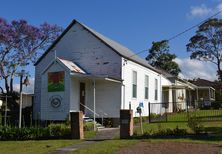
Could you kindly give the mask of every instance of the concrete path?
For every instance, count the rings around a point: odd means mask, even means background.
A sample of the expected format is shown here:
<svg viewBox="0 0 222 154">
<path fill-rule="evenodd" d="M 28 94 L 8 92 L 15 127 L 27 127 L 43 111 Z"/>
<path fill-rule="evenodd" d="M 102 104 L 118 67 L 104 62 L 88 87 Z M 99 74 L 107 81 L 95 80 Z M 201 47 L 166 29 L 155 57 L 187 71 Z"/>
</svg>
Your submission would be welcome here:
<svg viewBox="0 0 222 154">
<path fill-rule="evenodd" d="M 106 128 L 98 130 L 97 134 L 94 138 L 90 139 L 87 139 L 87 141 L 98 141 L 109 140 L 115 138 L 119 133 L 119 128 Z"/>
<path fill-rule="evenodd" d="M 51 154 L 66 154 L 72 151 L 74 151 L 78 149 L 89 145 L 94 144 L 101 141 L 113 139 L 115 137 L 119 134 L 119 128 L 106 128 L 98 130 L 97 134 L 94 138 L 88 139 L 80 143 L 67 146 L 68 147 L 60 148 L 50 153 Z"/>
</svg>

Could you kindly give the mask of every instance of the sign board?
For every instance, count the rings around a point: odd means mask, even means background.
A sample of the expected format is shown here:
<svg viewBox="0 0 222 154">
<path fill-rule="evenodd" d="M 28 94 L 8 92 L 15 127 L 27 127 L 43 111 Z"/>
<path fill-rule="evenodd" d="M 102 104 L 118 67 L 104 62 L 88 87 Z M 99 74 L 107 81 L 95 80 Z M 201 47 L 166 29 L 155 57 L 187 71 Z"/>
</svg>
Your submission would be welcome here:
<svg viewBox="0 0 222 154">
<path fill-rule="evenodd" d="M 144 106 L 143 102 L 140 102 L 139 105 L 140 108 L 144 108 Z"/>
<path fill-rule="evenodd" d="M 60 71 L 58 72 L 49 72 L 48 75 L 48 92 L 53 92 L 64 91 L 64 81 L 65 73 L 64 71 Z"/>
</svg>

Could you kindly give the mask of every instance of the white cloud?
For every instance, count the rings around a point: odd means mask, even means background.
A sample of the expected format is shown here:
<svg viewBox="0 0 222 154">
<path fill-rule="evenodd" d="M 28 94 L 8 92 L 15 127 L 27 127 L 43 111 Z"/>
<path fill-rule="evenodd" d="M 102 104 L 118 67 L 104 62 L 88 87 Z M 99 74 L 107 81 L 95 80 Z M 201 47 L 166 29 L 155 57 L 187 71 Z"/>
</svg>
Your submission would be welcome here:
<svg viewBox="0 0 222 154">
<path fill-rule="evenodd" d="M 210 14 L 214 11 L 212 9 L 208 7 L 204 4 L 199 5 L 201 6 L 192 6 L 190 7 L 190 11 L 187 16 L 191 18 L 200 17 L 202 17 Z"/>
<path fill-rule="evenodd" d="M 192 60 L 188 58 L 176 58 L 175 62 L 176 61 L 180 67 L 182 72 L 181 72 L 179 76 L 183 78 L 189 79 L 200 78 L 201 78 L 213 81 L 213 80 L 217 79 L 216 72 L 216 67 L 212 64 L 208 62 L 204 62 L 196 60 Z"/>
<path fill-rule="evenodd" d="M 222 3 L 219 3 L 216 8 L 217 8 L 217 11 L 222 10 Z"/>
<path fill-rule="evenodd" d="M 188 18 L 194 18 L 201 17 L 205 17 L 215 13 L 221 10 L 222 10 L 222 4 L 221 0 L 219 1 L 217 1 L 221 3 L 219 3 L 214 7 L 209 7 L 204 4 L 202 4 L 198 6 L 192 6 L 190 7 L 190 11 L 187 15 Z"/>
</svg>

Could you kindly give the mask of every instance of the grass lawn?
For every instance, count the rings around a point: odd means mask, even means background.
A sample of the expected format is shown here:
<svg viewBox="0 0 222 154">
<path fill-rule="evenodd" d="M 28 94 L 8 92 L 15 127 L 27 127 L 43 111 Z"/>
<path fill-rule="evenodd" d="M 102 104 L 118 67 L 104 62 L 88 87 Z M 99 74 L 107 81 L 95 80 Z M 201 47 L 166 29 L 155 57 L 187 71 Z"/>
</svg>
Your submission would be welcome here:
<svg viewBox="0 0 222 154">
<path fill-rule="evenodd" d="M 222 141 L 220 140 L 212 140 L 196 139 L 182 138 L 180 139 L 152 139 L 134 140 L 111 140 L 99 142 L 95 144 L 87 146 L 88 147 L 80 148 L 79 150 L 71 152 L 73 153 L 71 154 L 85 154 L 89 153 L 96 154 L 112 154 L 124 147 L 127 147 L 140 142 L 142 141 L 151 142 L 166 142 L 164 141 L 171 142 L 186 142 L 193 143 L 217 144 L 222 145 Z"/>
<path fill-rule="evenodd" d="M 191 129 L 187 126 L 187 122 L 159 122 L 157 123 L 143 123 L 143 128 L 144 132 L 151 132 L 156 131 L 160 128 L 163 129 L 167 129 L 167 128 L 171 129 L 175 129 L 178 125 L 178 128 L 185 129 L 187 129 L 188 132 L 191 132 Z M 203 127 L 204 125 L 204 130 L 207 132 L 214 134 L 221 134 L 222 136 L 222 121 L 212 121 L 208 122 L 202 122 Z M 140 129 L 141 128 L 137 127 L 133 129 L 136 134 L 141 134 Z"/>
<path fill-rule="evenodd" d="M 160 127 L 161 129 L 165 129 L 169 128 L 170 129 L 175 129 L 178 125 L 178 127 L 183 129 L 187 129 L 189 130 L 189 129 L 186 122 L 170 122 L 166 123 L 143 123 L 143 127 L 144 133 L 147 132 L 157 131 L 159 128 Z M 137 135 L 138 134 L 142 133 L 140 131 L 140 127 L 136 127 L 135 129 L 134 127 L 134 131 Z"/>
<path fill-rule="evenodd" d="M 87 139 L 92 138 L 96 135 L 96 131 L 85 131 L 84 134 L 84 138 Z"/>
<path fill-rule="evenodd" d="M 83 141 L 79 140 L 44 140 L 34 141 L 30 140 L 32 141 L 0 141 L 0 153 L 5 154 L 15 154 L 13 153 L 22 154 L 33 154 L 37 153 L 40 154 L 44 154 L 57 149 L 61 147 L 64 147 L 69 145 L 79 143 Z M 96 135 L 96 132 L 92 131 L 88 131 L 86 132 L 85 133 L 85 138 L 90 138 Z"/>
<path fill-rule="evenodd" d="M 190 116 L 195 115 L 199 118 L 203 120 L 222 120 L 222 109 L 217 109 L 219 110 L 199 110 L 191 112 L 185 113 L 187 112 L 176 113 L 168 114 L 167 117 L 167 121 L 169 122 L 178 121 L 176 122 L 183 121 L 187 121 L 188 119 L 188 115 Z"/>
<path fill-rule="evenodd" d="M 1 149 L 0 153 L 5 154 L 16 154 L 14 153 L 21 154 L 32 154 L 36 153 L 41 154 L 45 154 L 58 148 L 63 147 L 68 145 L 78 143 L 82 141 L 76 140 L 41 140 L 39 141 L 0 141 L 0 149 Z"/>
<path fill-rule="evenodd" d="M 129 146 L 135 144 L 139 142 L 139 140 L 108 140 L 106 141 L 102 141 L 88 146 L 72 152 L 74 154 L 78 154 L 76 153 L 81 154 L 112 154 L 117 151 L 123 147 Z"/>
</svg>

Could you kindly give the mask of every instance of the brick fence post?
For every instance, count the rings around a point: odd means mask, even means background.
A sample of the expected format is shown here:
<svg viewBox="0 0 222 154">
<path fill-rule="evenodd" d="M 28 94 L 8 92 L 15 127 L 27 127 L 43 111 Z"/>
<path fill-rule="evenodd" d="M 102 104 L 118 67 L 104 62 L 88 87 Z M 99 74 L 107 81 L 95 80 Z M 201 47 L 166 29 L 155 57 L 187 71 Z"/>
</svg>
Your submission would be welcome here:
<svg viewBox="0 0 222 154">
<path fill-rule="evenodd" d="M 131 110 L 120 110 L 120 138 L 123 139 L 128 138 L 133 135 L 133 111 Z"/>
<path fill-rule="evenodd" d="M 82 111 L 78 112 L 70 112 L 71 122 L 71 138 L 74 139 L 84 139 L 83 123 L 83 115 Z"/>
</svg>

